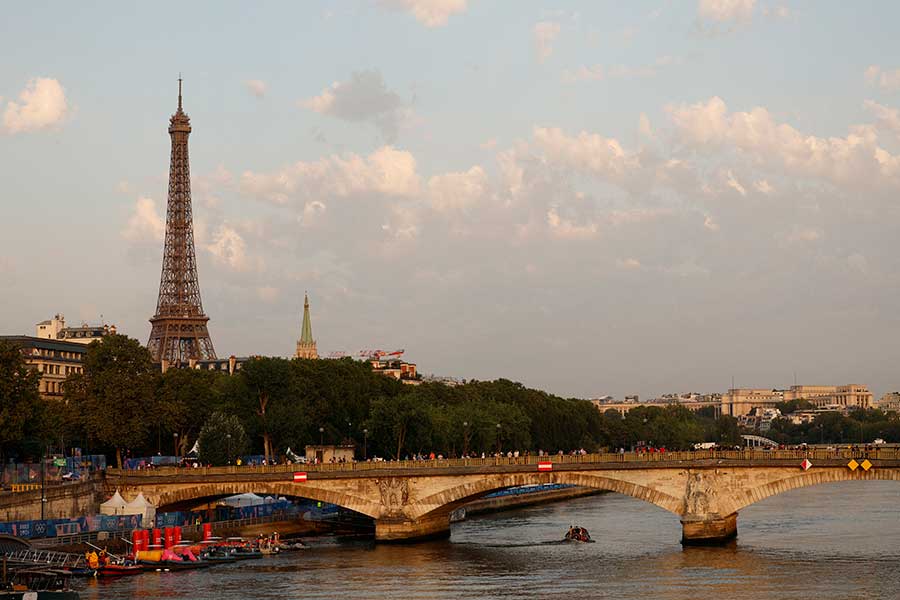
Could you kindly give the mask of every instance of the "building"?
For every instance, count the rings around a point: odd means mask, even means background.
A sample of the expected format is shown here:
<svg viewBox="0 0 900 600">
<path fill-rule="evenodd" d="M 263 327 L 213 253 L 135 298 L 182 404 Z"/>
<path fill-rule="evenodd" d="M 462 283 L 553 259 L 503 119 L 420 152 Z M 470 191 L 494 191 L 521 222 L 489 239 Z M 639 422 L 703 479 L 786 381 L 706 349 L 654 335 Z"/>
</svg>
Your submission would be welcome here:
<svg viewBox="0 0 900 600">
<path fill-rule="evenodd" d="M 773 408 L 754 408 L 748 414 L 742 415 L 737 418 L 739 425 L 748 429 L 765 432 L 770 430 L 772 422 L 776 419 L 782 418 L 781 410 Z"/>
<path fill-rule="evenodd" d="M 301 331 L 301 336 L 296 345 L 295 358 L 312 359 L 318 359 L 317 346 L 316 342 L 313 338 L 311 329 L 311 325 L 308 296 L 305 293 L 304 300 L 304 307 Z"/>
<path fill-rule="evenodd" d="M 41 375 L 39 386 L 40 397 L 44 399 L 61 399 L 63 394 L 63 383 L 70 374 L 79 374 L 83 372 L 83 360 L 87 350 L 85 344 L 62 340 L 27 336 L 0 336 L 0 340 L 10 342 L 20 347 L 25 361 L 28 366 L 38 371 Z"/>
<path fill-rule="evenodd" d="M 755 408 L 775 408 L 777 404 L 784 401 L 782 390 L 757 388 L 734 388 L 722 395 L 721 404 L 721 414 L 736 417 L 749 414 Z"/>
<path fill-rule="evenodd" d="M 314 463 L 349 462 L 353 461 L 355 454 L 355 445 L 321 445 L 306 445 L 305 451 L 306 458 L 309 463 Z"/>
<path fill-rule="evenodd" d="M 900 413 L 900 392 L 891 392 L 884 394 L 878 402 L 876 407 L 885 412 L 891 411 Z"/>
<path fill-rule="evenodd" d="M 621 402 L 610 396 L 605 396 L 589 400 L 596 408 L 602 412 L 609 410 L 616 410 L 624 417 L 626 413 L 633 409 L 641 407 L 652 407 L 665 408 L 673 405 L 682 406 L 692 411 L 698 411 L 704 408 L 713 408 L 718 416 L 721 405 L 721 399 L 719 394 L 704 395 L 695 393 L 687 394 L 666 394 L 658 398 L 640 401 L 638 395 L 626 396 Z"/>
<path fill-rule="evenodd" d="M 416 368 L 416 364 L 407 362 L 397 358 L 392 358 L 376 357 L 368 360 L 373 371 L 397 379 L 406 384 L 417 384 L 421 383 L 421 378 L 417 373 Z"/>
<path fill-rule="evenodd" d="M 784 401 L 799 400 L 806 400 L 818 407 L 830 405 L 838 405 L 844 407 L 860 408 L 865 409 L 871 407 L 873 402 L 873 394 L 863 385 L 853 384 L 838 386 L 821 386 L 795 385 L 783 392 Z"/>
<path fill-rule="evenodd" d="M 93 341 L 102 339 L 105 335 L 116 334 L 116 326 L 104 324 L 98 325 L 91 325 L 84 323 L 77 327 L 66 327 L 65 316 L 57 313 L 53 318 L 36 324 L 35 329 L 35 337 L 44 339 L 63 340 L 84 344 L 88 344 Z"/>
</svg>

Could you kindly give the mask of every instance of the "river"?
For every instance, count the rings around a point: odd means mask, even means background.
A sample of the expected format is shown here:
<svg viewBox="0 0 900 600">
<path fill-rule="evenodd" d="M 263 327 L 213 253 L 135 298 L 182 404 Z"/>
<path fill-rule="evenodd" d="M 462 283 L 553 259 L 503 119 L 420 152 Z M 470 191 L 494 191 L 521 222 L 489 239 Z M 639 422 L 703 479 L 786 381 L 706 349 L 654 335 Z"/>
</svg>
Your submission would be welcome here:
<svg viewBox="0 0 900 600">
<path fill-rule="evenodd" d="M 869 481 L 820 485 L 775 496 L 742 510 L 738 518 L 738 541 L 725 548 L 681 548 L 678 518 L 652 505 L 618 494 L 605 494 L 478 517 L 454 525 L 450 540 L 400 546 L 313 540 L 309 549 L 276 557 L 184 573 L 147 573 L 127 580 L 78 582 L 84 599 L 114 598 L 219 600 L 234 598 L 458 599 L 475 598 L 482 600 L 514 598 L 680 599 L 754 600 L 765 599 L 868 600 L 900 598 L 900 486 L 895 482 Z M 598 542 L 591 544 L 555 543 L 572 523 L 586 527 Z"/>
</svg>

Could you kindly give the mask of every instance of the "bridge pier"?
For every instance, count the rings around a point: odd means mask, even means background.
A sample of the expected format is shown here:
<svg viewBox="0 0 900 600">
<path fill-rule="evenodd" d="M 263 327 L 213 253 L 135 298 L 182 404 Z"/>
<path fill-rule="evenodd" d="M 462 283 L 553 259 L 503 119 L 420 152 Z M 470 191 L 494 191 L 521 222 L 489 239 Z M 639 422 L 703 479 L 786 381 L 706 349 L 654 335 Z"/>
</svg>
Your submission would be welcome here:
<svg viewBox="0 0 900 600">
<path fill-rule="evenodd" d="M 684 516 L 681 520 L 683 530 L 682 545 L 722 545 L 737 537 L 737 511 L 723 518 L 711 518 L 707 516 Z"/>
<path fill-rule="evenodd" d="M 375 520 L 375 537 L 377 542 L 413 542 L 450 537 L 450 531 L 449 512 L 417 519 L 408 519 L 404 517 L 385 517 Z"/>
</svg>

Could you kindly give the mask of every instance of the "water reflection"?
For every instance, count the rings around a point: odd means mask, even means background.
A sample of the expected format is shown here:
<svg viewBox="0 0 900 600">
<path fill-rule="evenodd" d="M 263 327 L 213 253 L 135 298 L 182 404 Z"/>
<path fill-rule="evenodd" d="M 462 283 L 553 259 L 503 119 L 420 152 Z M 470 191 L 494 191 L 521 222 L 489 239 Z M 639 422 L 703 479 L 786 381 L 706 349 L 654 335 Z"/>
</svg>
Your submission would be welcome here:
<svg viewBox="0 0 900 600">
<path fill-rule="evenodd" d="M 895 598 L 900 587 L 899 552 L 895 544 L 900 527 L 896 517 L 900 488 L 895 482 L 845 482 L 802 489 L 768 499 L 740 512 L 738 541 L 725 548 L 681 548 L 678 518 L 653 506 L 624 496 L 609 494 L 477 518 L 455 525 L 451 540 L 408 546 L 321 543 L 306 551 L 274 558 L 186 573 L 152 573 L 117 582 L 91 582 L 85 591 L 85 598 L 333 598 L 345 595 L 355 598 L 480 598 L 484 600 L 573 594 L 580 598 L 743 599 L 783 598 L 866 599 Z M 589 529 L 597 544 L 554 544 L 574 522 Z"/>
</svg>

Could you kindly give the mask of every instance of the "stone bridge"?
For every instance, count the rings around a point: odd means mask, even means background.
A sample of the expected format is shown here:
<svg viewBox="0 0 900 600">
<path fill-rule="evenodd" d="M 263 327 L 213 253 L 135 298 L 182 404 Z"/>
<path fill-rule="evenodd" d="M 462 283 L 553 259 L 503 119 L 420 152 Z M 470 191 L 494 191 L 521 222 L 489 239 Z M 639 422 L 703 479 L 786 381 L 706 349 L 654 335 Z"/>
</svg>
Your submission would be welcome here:
<svg viewBox="0 0 900 600">
<path fill-rule="evenodd" d="M 678 515 L 683 527 L 683 544 L 721 543 L 737 535 L 737 513 L 745 507 L 770 496 L 798 488 L 833 482 L 864 480 L 900 480 L 900 452 L 896 448 L 869 451 L 831 450 L 789 451 L 770 450 L 714 451 L 473 459 L 253 467 L 231 467 L 129 471 L 109 469 L 106 480 L 110 494 L 116 488 L 129 500 L 141 492 L 161 510 L 186 509 L 226 496 L 249 492 L 305 498 L 335 504 L 374 518 L 377 541 L 406 541 L 450 535 L 449 515 L 455 509 L 492 492 L 515 486 L 552 483 L 569 484 L 616 492 L 643 500 Z"/>
</svg>

